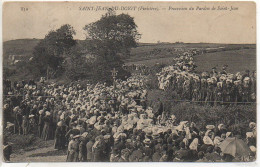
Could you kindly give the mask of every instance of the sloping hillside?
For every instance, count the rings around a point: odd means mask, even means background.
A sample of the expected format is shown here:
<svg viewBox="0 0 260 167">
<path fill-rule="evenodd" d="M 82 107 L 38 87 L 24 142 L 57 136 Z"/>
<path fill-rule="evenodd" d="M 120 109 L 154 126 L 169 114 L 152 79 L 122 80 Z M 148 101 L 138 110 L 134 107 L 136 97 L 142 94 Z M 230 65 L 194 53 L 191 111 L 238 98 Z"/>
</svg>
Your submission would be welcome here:
<svg viewBox="0 0 260 167">
<path fill-rule="evenodd" d="M 13 40 L 4 42 L 3 45 L 3 51 L 4 55 L 31 55 L 34 47 L 37 45 L 40 40 L 41 39 L 16 39 L 18 40 Z"/>
</svg>

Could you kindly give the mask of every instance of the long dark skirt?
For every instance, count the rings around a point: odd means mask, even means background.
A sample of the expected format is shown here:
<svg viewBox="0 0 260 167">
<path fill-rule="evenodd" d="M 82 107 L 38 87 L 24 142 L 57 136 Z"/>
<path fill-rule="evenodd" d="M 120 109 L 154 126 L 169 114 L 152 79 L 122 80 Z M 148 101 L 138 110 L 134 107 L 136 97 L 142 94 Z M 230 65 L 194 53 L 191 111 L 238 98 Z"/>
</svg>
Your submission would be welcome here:
<svg viewBox="0 0 260 167">
<path fill-rule="evenodd" d="M 47 123 L 45 123 L 43 129 L 41 136 L 41 138 L 45 140 L 49 140 L 50 138 L 50 125 Z"/>
<path fill-rule="evenodd" d="M 78 162 L 78 152 L 74 151 L 70 152 L 68 152 L 67 156 L 67 160 L 65 161 L 70 162 Z"/>
<path fill-rule="evenodd" d="M 60 149 L 58 150 L 63 149 L 65 148 L 66 140 L 65 136 L 58 136 L 60 137 L 55 137 L 54 144 L 54 148 L 56 149 Z"/>
</svg>

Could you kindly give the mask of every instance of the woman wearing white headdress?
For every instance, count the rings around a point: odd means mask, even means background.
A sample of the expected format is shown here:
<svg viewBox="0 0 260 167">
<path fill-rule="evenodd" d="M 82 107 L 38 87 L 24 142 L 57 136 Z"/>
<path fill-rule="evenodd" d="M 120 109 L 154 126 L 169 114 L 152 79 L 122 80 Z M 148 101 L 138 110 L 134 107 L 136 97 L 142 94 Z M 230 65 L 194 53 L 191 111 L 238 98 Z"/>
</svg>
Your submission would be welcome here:
<svg viewBox="0 0 260 167">
<path fill-rule="evenodd" d="M 198 138 L 195 138 L 191 143 L 189 147 L 191 149 L 189 150 L 193 150 L 197 151 L 198 149 L 198 141 L 199 143 Z"/>
<path fill-rule="evenodd" d="M 212 140 L 209 136 L 204 136 L 203 139 L 203 143 L 207 145 L 212 145 L 213 147 L 214 144 Z"/>
<path fill-rule="evenodd" d="M 254 137 L 256 138 L 257 135 L 256 130 L 256 123 L 254 122 L 250 122 L 249 124 L 249 128 L 252 130 L 253 136 Z"/>
<path fill-rule="evenodd" d="M 38 137 L 41 137 L 42 132 L 44 124 L 43 117 L 44 119 L 43 112 L 45 111 L 41 110 L 39 111 L 38 122 Z"/>
<path fill-rule="evenodd" d="M 44 125 L 43 130 L 41 136 L 42 139 L 47 140 L 50 138 L 50 129 L 51 115 L 50 117 L 51 113 L 48 111 L 47 110 L 43 119 L 44 123 Z"/>
<path fill-rule="evenodd" d="M 210 137 L 205 135 L 203 138 L 203 144 L 200 148 L 201 151 L 206 151 L 209 146 L 214 146 L 214 144 L 211 138 Z"/>
</svg>

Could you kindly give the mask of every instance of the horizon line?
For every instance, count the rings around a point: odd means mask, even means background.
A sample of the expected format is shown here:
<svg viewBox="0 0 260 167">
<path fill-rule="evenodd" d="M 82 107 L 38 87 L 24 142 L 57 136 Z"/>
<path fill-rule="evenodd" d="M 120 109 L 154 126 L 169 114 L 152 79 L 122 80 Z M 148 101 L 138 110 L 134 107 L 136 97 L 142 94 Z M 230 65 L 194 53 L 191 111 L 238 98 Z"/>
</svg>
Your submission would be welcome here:
<svg viewBox="0 0 260 167">
<path fill-rule="evenodd" d="M 161 41 L 160 43 L 156 42 L 138 42 L 136 43 L 141 43 L 146 44 L 144 43 L 151 44 L 164 44 L 162 43 L 167 44 L 167 43 L 170 44 L 245 44 L 256 45 L 256 43 L 224 43 L 208 42 L 185 42 L 179 41 L 173 42 Z M 5 42 L 19 40 L 41 40 L 44 38 L 19 38 L 17 39 L 3 40 L 3 44 Z M 84 39 L 76 39 L 74 40 L 84 41 Z"/>
</svg>

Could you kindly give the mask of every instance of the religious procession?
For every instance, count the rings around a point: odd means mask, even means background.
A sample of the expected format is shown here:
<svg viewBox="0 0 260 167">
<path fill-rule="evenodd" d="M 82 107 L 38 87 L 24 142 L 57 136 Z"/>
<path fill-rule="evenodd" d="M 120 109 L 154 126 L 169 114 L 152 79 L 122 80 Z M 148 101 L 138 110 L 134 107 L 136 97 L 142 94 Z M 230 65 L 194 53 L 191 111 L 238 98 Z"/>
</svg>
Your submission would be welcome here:
<svg viewBox="0 0 260 167">
<path fill-rule="evenodd" d="M 236 74 L 228 73 L 227 70 L 228 66 L 224 65 L 221 70 L 222 71 L 217 72 L 215 67 L 213 67 L 211 72 L 205 72 L 199 73 L 195 71 L 196 65 L 193 60 L 195 54 L 191 52 L 185 52 L 174 59 L 173 65 L 165 67 L 157 74 L 158 78 L 158 82 L 159 89 L 172 92 L 172 96 L 177 100 L 183 100 L 195 102 L 202 104 L 217 105 L 222 104 L 220 105 L 227 104 L 225 105 L 236 104 L 234 105 L 241 104 L 254 103 L 256 100 L 256 71 L 251 71 L 247 70 L 244 72 L 237 72 Z"/>
<path fill-rule="evenodd" d="M 173 114 L 169 115 L 165 114 L 163 107 L 163 103 L 159 100 L 152 105 L 147 102 L 147 90 L 145 84 L 147 77 L 140 75 L 133 75 L 125 81 L 117 80 L 111 87 L 105 84 L 98 83 L 94 85 L 89 84 L 84 87 L 77 83 L 65 85 L 53 83 L 45 83 L 36 85 L 32 82 L 28 82 L 23 85 L 19 82 L 19 87 L 12 88 L 4 98 L 4 127 L 16 134 L 23 135 L 34 134 L 45 141 L 54 140 L 53 147 L 58 150 L 67 149 L 66 161 L 69 162 L 220 162 L 243 161 L 254 161 L 256 157 L 256 123 L 251 121 L 248 125 L 248 132 L 242 135 L 247 137 L 244 139 L 225 124 L 207 125 L 206 127 L 198 128 L 195 122 L 191 122 L 186 120 L 176 121 L 177 117 Z M 11 145 L 5 145 L 4 154 L 5 160 L 10 161 Z"/>
<path fill-rule="evenodd" d="M 4 166 L 12 166 L 11 163 L 32 162 L 251 162 L 255 164 L 257 152 L 257 135 L 256 70 L 256 3 L 241 2 L 194 2 L 185 4 L 181 2 L 121 2 L 59 2 L 55 3 L 43 2 L 36 3 L 28 2 L 7 2 L 3 4 L 3 55 L 2 98 L 3 152 Z M 224 10 L 217 12 L 210 10 L 202 10 L 201 6 L 211 7 L 222 6 L 232 6 L 232 10 Z M 201 11 L 192 10 L 194 5 Z M 189 12 L 180 10 L 187 8 Z"/>
</svg>

